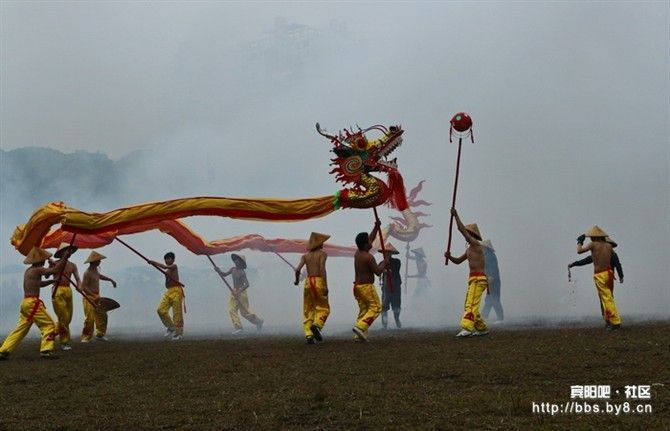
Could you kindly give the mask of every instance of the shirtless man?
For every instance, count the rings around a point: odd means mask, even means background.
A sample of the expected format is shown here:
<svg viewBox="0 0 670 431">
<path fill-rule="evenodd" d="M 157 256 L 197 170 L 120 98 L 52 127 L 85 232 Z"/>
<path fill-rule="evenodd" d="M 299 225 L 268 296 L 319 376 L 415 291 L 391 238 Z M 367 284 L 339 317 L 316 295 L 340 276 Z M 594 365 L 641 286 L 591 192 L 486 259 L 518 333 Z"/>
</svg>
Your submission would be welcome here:
<svg viewBox="0 0 670 431">
<path fill-rule="evenodd" d="M 295 270 L 295 278 L 294 285 L 298 286 L 302 269 L 305 265 L 308 273 L 304 283 L 303 300 L 303 329 L 308 344 L 314 344 L 314 340 L 319 341 L 323 340 L 321 332 L 330 313 L 330 308 L 328 298 L 328 291 L 326 267 L 327 254 L 323 250 L 323 245 L 331 236 L 312 231 L 308 244 L 308 252 L 303 254 L 299 263 Z"/>
<path fill-rule="evenodd" d="M 157 312 L 166 329 L 165 337 L 177 341 L 181 339 L 183 335 L 183 329 L 184 323 L 183 318 L 182 301 L 184 297 L 183 288 L 183 284 L 180 282 L 178 268 L 175 263 L 175 253 L 169 252 L 164 255 L 164 264 L 154 261 L 149 261 L 149 263 L 160 269 L 164 270 L 166 291 L 163 296 L 157 308 Z M 172 308 L 172 317 L 168 314 Z"/>
<path fill-rule="evenodd" d="M 66 351 L 71 350 L 70 341 L 70 330 L 69 326 L 71 322 L 73 313 L 73 306 L 72 291 L 70 285 L 70 281 L 74 275 L 75 286 L 78 290 L 81 283 L 77 267 L 73 262 L 67 260 L 78 248 L 67 243 L 62 243 L 54 254 L 54 257 L 60 259 L 59 261 L 67 261 L 61 275 L 60 279 L 54 281 L 54 289 L 52 295 L 52 304 L 56 315 L 58 319 L 57 326 L 62 350 Z"/>
<path fill-rule="evenodd" d="M 231 274 L 233 278 L 233 290 L 229 302 L 228 309 L 234 328 L 233 335 L 240 335 L 243 331 L 241 320 L 239 314 L 254 325 L 256 325 L 257 331 L 261 331 L 264 321 L 255 314 L 250 311 L 247 291 L 249 284 L 245 270 L 247 266 L 245 257 L 237 254 L 231 254 L 231 258 L 235 265 L 228 271 L 223 271 L 218 268 L 214 269 L 223 277 Z"/>
<path fill-rule="evenodd" d="M 484 291 L 488 291 L 488 280 L 485 271 L 485 260 L 483 247 L 480 242 L 482 238 L 476 223 L 465 225 L 461 221 L 456 209 L 452 207 L 451 212 L 457 223 L 458 229 L 462 234 L 467 242 L 468 246 L 464 254 L 459 257 L 454 257 L 449 252 L 445 253 L 445 257 L 457 265 L 463 262 L 467 259 L 470 271 L 464 307 L 464 314 L 460 322 L 461 330 L 456 336 L 461 337 L 479 336 L 488 334 L 487 326 L 485 321 L 480 314 L 480 309 L 481 297 Z"/>
<path fill-rule="evenodd" d="M 600 301 L 603 316 L 608 330 L 615 330 L 619 329 L 621 325 L 621 321 L 613 295 L 613 286 L 614 274 L 611 266 L 613 250 L 612 244 L 606 241 L 607 235 L 599 226 L 595 225 L 584 234 L 580 235 L 577 239 L 577 253 L 580 254 L 590 251 L 594 266 L 594 275 L 593 277 Z M 585 246 L 582 244 L 587 236 L 592 240 Z"/>
<path fill-rule="evenodd" d="M 381 312 L 382 306 L 374 284 L 375 275 L 380 276 L 388 264 L 388 259 L 391 254 L 386 255 L 383 261 L 377 264 L 373 255 L 368 251 L 372 248 L 371 239 L 375 238 L 381 226 L 381 222 L 377 221 L 371 233 L 362 232 L 357 235 L 355 240 L 358 249 L 355 253 L 354 258 L 355 279 L 353 292 L 359 306 L 359 311 L 356 323 L 352 329 L 355 335 L 354 339 L 358 341 L 368 341 L 368 329 Z"/>
<path fill-rule="evenodd" d="M 50 268 L 44 268 L 44 262 L 51 257 L 50 253 L 34 246 L 25 259 L 23 263 L 31 265 L 25 272 L 23 285 L 24 297 L 20 307 L 19 321 L 15 329 L 9 334 L 0 348 L 0 360 L 8 358 L 28 332 L 34 322 L 41 332 L 40 354 L 42 358 L 49 359 L 57 357 L 53 354 L 54 346 L 54 340 L 57 332 L 56 325 L 48 313 L 44 304 L 39 297 L 41 287 L 53 285 L 53 280 L 42 281 L 42 277 L 58 274 L 63 268 L 64 260 Z"/>
<path fill-rule="evenodd" d="M 81 285 L 81 290 L 84 295 L 83 304 L 85 319 L 82 333 L 81 342 L 84 343 L 90 342 L 95 328 L 97 341 L 107 341 L 106 335 L 107 323 L 108 319 L 106 311 L 95 306 L 100 297 L 100 280 L 109 281 L 116 289 L 116 282 L 112 279 L 100 273 L 98 270 L 101 260 L 106 258 L 105 256 L 93 250 L 85 262 L 90 265 L 84 273 Z"/>
</svg>

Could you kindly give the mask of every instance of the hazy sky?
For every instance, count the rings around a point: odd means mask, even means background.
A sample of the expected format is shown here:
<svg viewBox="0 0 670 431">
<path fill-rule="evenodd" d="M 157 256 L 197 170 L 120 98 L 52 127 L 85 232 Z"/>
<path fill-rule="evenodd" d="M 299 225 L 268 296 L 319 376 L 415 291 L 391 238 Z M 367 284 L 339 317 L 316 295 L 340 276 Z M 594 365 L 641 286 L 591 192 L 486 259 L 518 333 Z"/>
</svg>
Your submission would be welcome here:
<svg viewBox="0 0 670 431">
<path fill-rule="evenodd" d="M 566 264 L 575 259 L 575 237 L 596 223 L 617 239 L 627 282 L 616 290 L 622 314 L 666 314 L 670 299 L 666 269 L 670 237 L 670 16 L 668 2 L 289 2 L 1 2 L 0 138 L 2 150 L 41 145 L 65 151 L 100 151 L 117 160 L 136 149 L 150 149 L 156 157 L 145 169 L 153 174 L 154 184 L 135 184 L 146 201 L 194 195 L 300 197 L 329 195 L 340 187 L 328 173 L 329 144 L 313 131 L 317 121 L 332 131 L 354 124 L 401 123 L 406 131 L 404 145 L 395 153 L 408 188 L 424 178 L 427 182 L 421 197 L 434 203 L 428 222 L 435 226 L 414 245 L 427 249 L 437 303 L 435 324 L 456 324 L 465 289 L 466 267 L 442 266 L 457 146 L 448 142 L 448 121 L 455 112 L 466 111 L 473 116 L 476 144 L 464 144 L 457 206 L 466 222 L 475 220 L 497 248 L 503 281 L 503 298 L 511 316 L 563 315 L 574 312 L 565 308 Z M 312 229 L 332 233 L 334 243 L 352 244 L 356 232 L 372 228 L 372 212 L 350 210 L 305 223 L 275 224 L 191 218 L 187 221 L 209 239 L 255 232 L 268 236 L 306 237 Z M 332 277 L 342 285 L 342 322 L 353 313 L 350 264 L 333 263 Z M 599 310 L 587 268 L 580 273 L 580 311 L 593 317 Z M 156 233 L 136 237 L 147 253 L 157 257 L 176 244 Z M 110 272 L 138 262 L 125 251 L 108 248 Z M 277 272 L 282 263 L 257 253 L 257 261 Z M 183 263 L 198 265 L 202 258 L 183 255 Z M 258 293 L 256 302 L 269 313 L 272 308 Z M 21 261 L 3 244 L 4 259 Z M 463 238 L 455 237 L 455 252 L 463 251 Z M 96 205 L 81 210 L 98 211 L 113 209 Z M 293 290 L 285 301 L 300 302 Z"/>
</svg>

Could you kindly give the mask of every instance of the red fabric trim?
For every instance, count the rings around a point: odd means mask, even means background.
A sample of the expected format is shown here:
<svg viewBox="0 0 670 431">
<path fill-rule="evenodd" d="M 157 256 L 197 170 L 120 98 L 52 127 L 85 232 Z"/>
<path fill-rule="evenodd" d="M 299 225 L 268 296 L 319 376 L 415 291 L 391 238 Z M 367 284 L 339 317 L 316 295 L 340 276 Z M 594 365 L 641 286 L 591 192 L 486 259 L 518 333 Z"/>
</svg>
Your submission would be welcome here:
<svg viewBox="0 0 670 431">
<path fill-rule="evenodd" d="M 35 315 L 39 309 L 40 305 L 43 305 L 43 303 L 38 297 L 34 297 L 38 299 L 36 300 L 32 310 L 27 319 L 28 321 L 32 321 Z"/>
<path fill-rule="evenodd" d="M 309 285 L 310 289 L 313 300 L 316 301 L 318 294 L 316 290 L 316 276 L 310 276 L 308 277 Z"/>
<path fill-rule="evenodd" d="M 486 274 L 482 272 L 470 272 L 469 277 L 477 277 L 482 276 L 486 277 Z"/>
</svg>

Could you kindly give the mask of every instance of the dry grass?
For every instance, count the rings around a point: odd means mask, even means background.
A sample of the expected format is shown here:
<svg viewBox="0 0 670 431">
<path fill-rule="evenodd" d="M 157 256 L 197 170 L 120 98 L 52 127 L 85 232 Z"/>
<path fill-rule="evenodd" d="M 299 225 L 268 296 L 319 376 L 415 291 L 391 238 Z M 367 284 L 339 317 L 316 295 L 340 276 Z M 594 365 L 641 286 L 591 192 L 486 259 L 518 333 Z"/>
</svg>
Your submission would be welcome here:
<svg viewBox="0 0 670 431">
<path fill-rule="evenodd" d="M 421 333 L 405 332 L 373 333 L 372 343 L 360 344 L 343 337 L 329 339 L 323 345 L 305 346 L 299 337 L 272 337 L 229 340 L 200 340 L 91 343 L 87 345 L 75 344 L 73 351 L 61 353 L 58 361 L 39 360 L 35 341 L 22 344 L 9 361 L 0 362 L 0 429 L 120 429 L 568 429 L 669 429 L 670 423 L 669 395 L 670 383 L 670 323 L 628 327 L 615 333 L 593 328 L 499 330 L 486 338 L 456 340 L 451 332 Z M 613 390 L 630 384 L 653 385 L 652 394 L 652 415 L 532 415 L 531 402 L 569 402 L 571 385 L 611 385 Z"/>
</svg>

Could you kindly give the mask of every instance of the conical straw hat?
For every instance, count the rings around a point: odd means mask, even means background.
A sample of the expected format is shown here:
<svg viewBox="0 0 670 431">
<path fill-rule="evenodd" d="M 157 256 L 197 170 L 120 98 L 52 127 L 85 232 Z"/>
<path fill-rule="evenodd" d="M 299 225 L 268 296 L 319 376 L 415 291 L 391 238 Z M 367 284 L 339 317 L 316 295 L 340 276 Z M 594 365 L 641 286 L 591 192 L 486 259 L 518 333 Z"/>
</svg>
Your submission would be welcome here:
<svg viewBox="0 0 670 431">
<path fill-rule="evenodd" d="M 613 248 L 617 247 L 618 245 L 610 236 L 606 236 L 605 239 L 606 242 L 611 244 Z"/>
<path fill-rule="evenodd" d="M 92 251 L 84 263 L 92 263 L 97 261 L 101 261 L 101 260 L 106 258 L 107 257 L 95 251 Z"/>
<path fill-rule="evenodd" d="M 330 237 L 330 235 L 328 235 L 316 232 L 312 232 L 309 239 L 308 246 L 308 250 L 314 250 L 316 249 L 325 243 Z"/>
<path fill-rule="evenodd" d="M 482 238 L 479 229 L 476 223 L 472 223 L 472 224 L 465 225 L 465 230 L 466 230 L 476 237 L 476 239 L 480 240 L 481 242 Z"/>
<path fill-rule="evenodd" d="M 24 264 L 33 264 L 43 262 L 50 258 L 53 255 L 47 251 L 37 247 L 33 247 L 24 260 Z"/>
<path fill-rule="evenodd" d="M 420 248 L 412 249 L 411 251 L 416 254 L 420 256 L 425 258 L 426 256 L 424 251 L 422 247 L 418 247 Z"/>
<path fill-rule="evenodd" d="M 588 237 L 608 237 L 607 233 L 598 226 L 596 225 L 595 225 L 589 229 L 585 234 Z"/>
<path fill-rule="evenodd" d="M 246 269 L 247 268 L 246 259 L 244 255 L 236 254 L 231 254 L 231 258 L 236 264 L 237 266 L 237 262 L 241 262 L 242 269 Z"/>
<path fill-rule="evenodd" d="M 392 254 L 392 255 L 399 254 L 398 250 L 390 243 L 386 243 L 384 247 L 385 247 L 385 252 Z M 381 248 L 377 251 L 382 252 L 382 250 Z"/>
<path fill-rule="evenodd" d="M 66 249 L 71 248 L 72 248 L 72 253 L 76 252 L 79 248 L 66 242 L 62 242 L 64 243 L 61 243 L 57 250 L 54 254 L 54 257 L 59 258 L 60 258 Z"/>
</svg>

